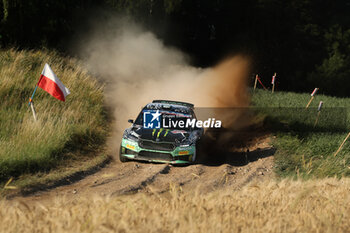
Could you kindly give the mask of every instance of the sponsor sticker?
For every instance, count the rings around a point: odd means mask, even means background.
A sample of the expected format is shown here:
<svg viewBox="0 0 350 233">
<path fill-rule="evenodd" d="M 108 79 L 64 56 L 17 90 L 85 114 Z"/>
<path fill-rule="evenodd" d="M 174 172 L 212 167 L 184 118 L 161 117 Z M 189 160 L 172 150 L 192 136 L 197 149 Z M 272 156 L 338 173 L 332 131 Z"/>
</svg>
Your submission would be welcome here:
<svg viewBox="0 0 350 233">
<path fill-rule="evenodd" d="M 129 149 L 135 150 L 135 146 L 128 144 L 126 144 L 126 147 Z"/>
<path fill-rule="evenodd" d="M 187 151 L 179 151 L 178 154 L 181 155 L 188 155 L 189 153 L 189 151 L 185 150 Z"/>
</svg>

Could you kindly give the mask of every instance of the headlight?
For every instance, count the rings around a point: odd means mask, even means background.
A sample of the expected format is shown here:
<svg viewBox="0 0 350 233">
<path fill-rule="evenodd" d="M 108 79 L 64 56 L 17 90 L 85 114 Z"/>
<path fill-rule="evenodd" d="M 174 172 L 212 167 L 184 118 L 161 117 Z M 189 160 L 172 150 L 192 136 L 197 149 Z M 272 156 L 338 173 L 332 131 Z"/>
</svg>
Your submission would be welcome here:
<svg viewBox="0 0 350 233">
<path fill-rule="evenodd" d="M 138 141 L 138 137 L 135 136 L 127 131 L 124 131 L 123 138 L 126 139 L 134 141 Z"/>
<path fill-rule="evenodd" d="M 139 141 L 137 140 L 139 139 L 134 136 L 130 135 L 126 135 L 122 137 L 125 139 L 126 139 L 134 141 Z"/>
</svg>

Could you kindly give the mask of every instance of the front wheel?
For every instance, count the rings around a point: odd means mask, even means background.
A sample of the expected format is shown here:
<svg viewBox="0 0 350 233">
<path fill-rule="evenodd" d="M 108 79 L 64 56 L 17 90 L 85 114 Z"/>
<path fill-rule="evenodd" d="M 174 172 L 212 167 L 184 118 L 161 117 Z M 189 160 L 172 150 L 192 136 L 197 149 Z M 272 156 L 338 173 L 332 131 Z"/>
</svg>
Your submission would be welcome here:
<svg viewBox="0 0 350 233">
<path fill-rule="evenodd" d="M 124 163 L 124 162 L 128 162 L 129 161 L 127 157 L 126 159 L 126 157 L 122 155 L 122 150 L 125 149 L 121 146 L 120 145 L 119 156 L 119 160 Z"/>
</svg>

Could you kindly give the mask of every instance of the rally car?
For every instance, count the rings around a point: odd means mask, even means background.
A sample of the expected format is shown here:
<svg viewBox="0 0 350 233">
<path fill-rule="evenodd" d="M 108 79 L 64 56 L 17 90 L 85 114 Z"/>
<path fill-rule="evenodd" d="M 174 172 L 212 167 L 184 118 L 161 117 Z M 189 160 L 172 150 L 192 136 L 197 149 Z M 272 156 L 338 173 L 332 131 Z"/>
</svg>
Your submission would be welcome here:
<svg viewBox="0 0 350 233">
<path fill-rule="evenodd" d="M 119 157 L 121 162 L 126 162 L 130 160 L 138 160 L 161 163 L 180 164 L 186 164 L 196 162 L 196 153 L 198 144 L 200 139 L 203 134 L 203 128 L 194 127 L 190 123 L 195 121 L 196 117 L 194 111 L 194 105 L 189 103 L 175 101 L 161 100 L 154 100 L 153 102 L 146 105 L 139 114 L 136 120 L 128 120 L 129 123 L 132 123 L 132 126 L 124 131 L 120 148 Z M 181 121 L 186 122 L 181 124 Z"/>
</svg>

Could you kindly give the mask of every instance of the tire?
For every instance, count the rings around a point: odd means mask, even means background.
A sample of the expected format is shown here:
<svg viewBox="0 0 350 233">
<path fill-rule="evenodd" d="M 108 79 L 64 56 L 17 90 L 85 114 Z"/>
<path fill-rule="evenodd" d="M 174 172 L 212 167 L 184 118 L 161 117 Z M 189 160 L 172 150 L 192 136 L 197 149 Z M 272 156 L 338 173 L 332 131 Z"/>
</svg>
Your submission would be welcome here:
<svg viewBox="0 0 350 233">
<path fill-rule="evenodd" d="M 198 164 L 199 160 L 198 155 L 199 157 L 200 152 L 199 154 L 199 141 L 197 141 L 195 146 L 195 150 L 194 157 L 192 161 L 192 164 Z"/>
<path fill-rule="evenodd" d="M 195 155 L 196 153 L 195 160 L 194 159 L 193 164 L 203 164 L 205 162 L 205 158 L 207 153 L 206 152 L 204 148 L 203 150 L 203 144 L 202 139 L 200 139 L 196 142 L 196 146 Z"/>
<path fill-rule="evenodd" d="M 122 163 L 130 161 L 129 160 L 129 159 L 123 156 L 121 152 L 122 150 L 122 146 L 120 146 L 119 155 L 119 159 Z"/>
</svg>

